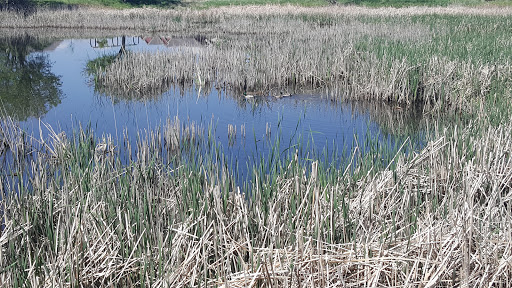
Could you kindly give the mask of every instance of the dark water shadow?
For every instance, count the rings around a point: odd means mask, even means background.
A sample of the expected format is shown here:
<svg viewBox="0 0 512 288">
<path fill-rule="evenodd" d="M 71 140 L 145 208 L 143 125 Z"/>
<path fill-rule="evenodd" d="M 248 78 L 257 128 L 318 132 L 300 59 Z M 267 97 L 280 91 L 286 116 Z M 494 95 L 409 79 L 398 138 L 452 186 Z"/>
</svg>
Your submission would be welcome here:
<svg viewBox="0 0 512 288">
<path fill-rule="evenodd" d="M 38 6 L 53 10 L 70 10 L 70 11 L 78 9 L 81 6 L 77 4 L 71 4 L 59 1 L 39 1 L 38 4 Z"/>
<path fill-rule="evenodd" d="M 423 129 L 424 123 L 424 106 L 421 104 L 414 104 L 407 106 L 401 106 L 395 103 L 392 104 L 379 101 L 368 101 L 361 100 L 357 101 L 352 101 L 351 105 L 354 110 L 363 113 L 368 113 L 371 119 L 379 125 L 381 133 L 385 135 L 399 135 L 404 136 L 411 135 Z"/>
<path fill-rule="evenodd" d="M 0 38 L 0 105 L 1 111 L 0 115 L 9 116 L 18 121 L 24 121 L 31 117 L 37 118 L 43 116 L 52 108 L 60 104 L 63 96 L 60 77 L 54 74 L 51 70 L 51 63 L 45 53 L 33 53 L 33 52 L 42 50 L 51 44 L 36 39 L 25 34 L 24 36 Z"/>
<path fill-rule="evenodd" d="M 13 1 L 1 1 L 0 4 L 0 10 L 12 11 L 15 12 L 23 14 L 26 16 L 28 16 L 36 11 L 36 4 L 31 0 L 17 0 Z"/>
<path fill-rule="evenodd" d="M 161 7 L 178 6 L 182 6 L 185 4 L 181 1 L 177 0 L 123 0 L 124 3 L 127 3 L 133 6 L 140 6 L 149 5 Z"/>
</svg>

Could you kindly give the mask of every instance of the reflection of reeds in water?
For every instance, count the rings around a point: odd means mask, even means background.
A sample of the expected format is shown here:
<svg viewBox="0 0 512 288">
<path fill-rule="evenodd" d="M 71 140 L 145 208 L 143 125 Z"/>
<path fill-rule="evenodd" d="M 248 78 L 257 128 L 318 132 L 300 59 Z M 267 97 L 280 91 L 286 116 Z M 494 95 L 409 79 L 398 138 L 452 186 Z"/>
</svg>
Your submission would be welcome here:
<svg viewBox="0 0 512 288">
<path fill-rule="evenodd" d="M 144 100 L 144 101 L 157 100 L 162 96 L 162 94 L 170 90 L 172 86 L 171 83 L 165 82 L 160 85 L 151 87 L 147 86 L 147 89 L 135 89 L 122 85 L 118 86 L 114 85 L 106 85 L 102 83 L 96 83 L 94 89 L 97 94 L 111 98 L 114 102 L 121 101 Z"/>
<path fill-rule="evenodd" d="M 237 130 L 236 125 L 228 124 L 228 145 L 231 146 L 235 144 L 237 135 Z"/>
<path fill-rule="evenodd" d="M 362 114 L 368 113 L 371 119 L 379 125 L 379 130 L 386 134 L 399 135 L 409 135 L 413 134 L 421 129 L 424 118 L 423 103 L 417 103 L 408 107 L 402 107 L 398 105 L 373 101 L 352 101 L 350 104 L 352 110 Z"/>
</svg>

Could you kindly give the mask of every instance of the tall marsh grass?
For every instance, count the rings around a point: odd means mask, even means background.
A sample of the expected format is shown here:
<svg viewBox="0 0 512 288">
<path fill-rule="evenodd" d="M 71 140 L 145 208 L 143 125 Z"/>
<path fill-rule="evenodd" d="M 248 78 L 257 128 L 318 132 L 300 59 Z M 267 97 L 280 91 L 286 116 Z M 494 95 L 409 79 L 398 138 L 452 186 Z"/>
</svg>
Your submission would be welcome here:
<svg viewBox="0 0 512 288">
<path fill-rule="evenodd" d="M 128 147 L 107 135 L 98 138 L 91 130 L 81 130 L 66 137 L 56 132 L 42 142 L 26 136 L 10 122 L 1 126 L 12 147 L 34 147 L 23 151 L 10 149 L 4 153 L 18 159 L 18 164 L 0 175 L 2 193 L 1 280 L 7 286 L 156 286 L 172 287 L 209 286 L 235 287 L 278 286 L 418 286 L 507 286 L 511 284 L 510 249 L 510 187 L 512 137 L 510 124 L 503 124 L 476 136 L 472 127 L 435 132 L 435 137 L 418 153 L 398 153 L 379 169 L 374 160 L 385 156 L 380 148 L 362 155 L 362 147 L 353 149 L 347 166 L 333 166 L 319 155 L 309 154 L 299 146 L 284 159 L 278 156 L 269 157 L 252 167 L 249 180 L 240 186 L 215 141 L 214 130 L 205 131 L 203 140 L 190 145 L 190 137 L 176 137 L 180 124 L 169 122 L 162 131 L 148 131 L 137 141 L 134 159 L 124 164 L 119 157 Z M 158 136 L 167 139 L 180 153 L 164 160 Z M 410 143 L 406 140 L 399 149 L 405 149 Z"/>
<path fill-rule="evenodd" d="M 151 90 L 160 91 L 171 84 L 181 84 L 199 81 L 241 95 L 246 91 L 260 91 L 271 96 L 290 89 L 297 91 L 314 89 L 327 86 L 336 91 L 334 99 L 381 100 L 409 105 L 417 102 L 437 111 L 452 110 L 471 112 L 485 99 L 512 89 L 511 51 L 510 17 L 471 15 L 458 16 L 438 14 L 428 15 L 404 14 L 399 17 L 376 15 L 372 9 L 361 15 L 322 13 L 301 14 L 297 13 L 264 13 L 260 8 L 250 15 L 241 11 L 217 17 L 206 17 L 202 22 L 191 19 L 181 19 L 180 23 L 188 26 L 187 35 L 201 34 L 209 44 L 201 48 L 177 47 L 169 51 L 128 53 L 108 66 L 98 68 L 94 74 L 97 87 L 129 94 Z M 177 37 L 183 36 L 178 29 L 170 29 L 168 33 Z"/>
<path fill-rule="evenodd" d="M 192 9 L 169 9 L 165 10 L 152 8 L 125 9 L 121 10 L 102 8 L 103 9 L 82 7 L 73 10 L 63 9 L 48 9 L 40 8 L 34 13 L 29 15 L 19 14 L 4 10 L 0 11 L 0 28 L 52 28 L 95 29 L 105 30 L 120 29 L 141 30 L 159 32 L 179 31 L 184 32 L 197 28 L 198 24 L 207 23 L 213 23 L 235 17 L 279 17 L 288 16 L 301 17 L 309 15 L 315 17 L 351 17 L 370 16 L 385 17 L 396 16 L 447 15 L 473 16 L 477 15 L 496 16 L 507 16 L 512 14 L 511 6 L 500 7 L 494 6 L 468 7 L 460 6 L 438 7 L 371 8 L 352 6 L 304 7 L 289 5 L 278 6 L 272 5 L 257 6 L 225 7 L 202 10 Z"/>
</svg>

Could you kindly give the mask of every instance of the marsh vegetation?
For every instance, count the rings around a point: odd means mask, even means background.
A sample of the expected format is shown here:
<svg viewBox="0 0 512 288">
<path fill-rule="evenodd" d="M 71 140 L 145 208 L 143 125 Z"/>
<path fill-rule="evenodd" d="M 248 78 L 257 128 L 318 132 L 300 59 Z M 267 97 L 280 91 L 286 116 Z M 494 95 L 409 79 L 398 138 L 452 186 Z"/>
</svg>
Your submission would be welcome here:
<svg viewBox="0 0 512 288">
<path fill-rule="evenodd" d="M 243 94 L 244 90 L 259 91 L 266 96 L 329 87 L 334 100 L 357 99 L 385 101 L 408 105 L 415 104 L 426 105 L 429 110 L 461 110 L 469 112 L 480 99 L 502 94 L 511 89 L 510 54 L 510 17 L 471 15 L 471 10 L 460 12 L 469 14 L 463 18 L 439 15 L 417 15 L 415 10 L 406 11 L 399 17 L 387 17 L 379 14 L 356 16 L 317 11 L 311 15 L 285 11 L 281 13 L 274 12 L 240 16 L 210 12 L 203 12 L 193 18 L 169 26 L 169 32 L 200 35 L 206 39 L 207 46 L 196 48 L 181 47 L 172 51 L 131 53 L 106 67 L 98 67 L 95 80 L 99 87 L 130 93 L 165 87 L 172 83 L 193 82 L 197 85 L 211 84 L 234 93 Z M 348 9 L 356 15 L 363 12 L 355 8 Z"/>
<path fill-rule="evenodd" d="M 239 162 L 228 157 L 218 140 L 216 126 L 183 121 L 168 115 L 164 125 L 139 132 L 134 142 L 125 130 L 120 137 L 96 133 L 92 127 L 76 127 L 72 133 L 63 133 L 41 124 L 48 137 L 27 135 L 12 118 L 3 117 L 0 127 L 2 230 L 0 245 L 1 282 L 11 286 L 65 286 L 246 287 L 309 286 L 506 287 L 511 285 L 511 208 L 512 136 L 511 132 L 512 50 L 511 9 L 482 8 L 406 8 L 402 9 L 256 7 L 243 9 L 223 8 L 201 11 L 164 11 L 148 9 L 119 11 L 41 11 L 27 17 L 0 12 L 0 22 L 8 33 L 18 33 L 19 29 L 40 27 L 118 29 L 127 35 L 152 31 L 174 37 L 201 36 L 205 43 L 199 47 L 180 47 L 156 53 L 130 52 L 94 62 L 89 66 L 96 88 L 119 97 L 140 98 L 181 84 L 222 91 L 244 103 L 250 103 L 243 95 L 247 91 L 264 91 L 262 98 L 281 93 L 296 93 L 313 90 L 325 92 L 332 105 L 354 101 L 354 109 L 366 110 L 389 133 L 403 136 L 401 143 L 382 142 L 370 136 L 362 142 L 355 141 L 348 154 L 316 149 L 306 134 L 283 148 L 279 127 L 268 125 L 265 130 L 271 144 L 268 154 L 254 154 L 254 162 Z M 233 123 L 225 127 L 232 142 L 246 138 L 245 124 Z M 419 128 L 424 132 L 423 146 L 418 148 L 407 132 Z M 237 165 L 247 166 L 247 179 L 240 182 Z M 409 122 L 407 116 L 428 121 Z M 441 123 L 447 117 L 458 120 Z"/>
</svg>

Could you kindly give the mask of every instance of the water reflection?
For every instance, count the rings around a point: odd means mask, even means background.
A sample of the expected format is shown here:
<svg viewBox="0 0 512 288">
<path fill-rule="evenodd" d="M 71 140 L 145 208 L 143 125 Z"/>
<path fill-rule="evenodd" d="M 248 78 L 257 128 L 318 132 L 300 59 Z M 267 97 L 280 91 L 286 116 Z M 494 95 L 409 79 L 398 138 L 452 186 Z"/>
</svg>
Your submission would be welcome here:
<svg viewBox="0 0 512 288">
<path fill-rule="evenodd" d="M 107 37 L 90 39 L 89 42 L 91 47 L 94 48 L 101 48 L 99 49 L 110 47 L 119 47 L 123 50 L 125 50 L 127 46 L 132 46 L 139 45 L 140 43 L 140 37 L 128 37 L 124 35 L 123 36 L 117 37 Z"/>
<path fill-rule="evenodd" d="M 408 107 L 402 107 L 398 105 L 374 101 L 353 101 L 352 104 L 353 109 L 362 113 L 369 113 L 370 119 L 378 124 L 381 132 L 384 135 L 406 136 L 411 135 L 423 129 L 424 121 L 425 119 L 423 113 L 423 105 L 419 104 L 415 105 L 411 105 Z"/>
<path fill-rule="evenodd" d="M 5 114 L 12 117 L 17 120 L 24 121 L 31 117 L 37 118 L 46 114 L 51 108 L 56 106 L 61 103 L 62 95 L 60 78 L 51 71 L 51 64 L 46 54 L 42 53 L 31 53 L 35 51 L 41 51 L 52 44 L 37 39 L 27 35 L 9 38 L 0 38 L 0 102 L 3 110 L 1 114 Z"/>
<path fill-rule="evenodd" d="M 186 37 L 177 37 L 155 36 L 142 36 L 143 40 L 149 45 L 161 45 L 167 47 L 200 47 L 205 44 L 206 39 L 204 36 Z"/>
</svg>

